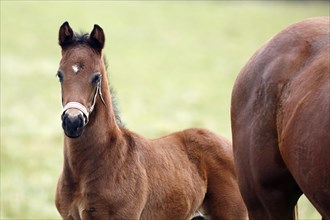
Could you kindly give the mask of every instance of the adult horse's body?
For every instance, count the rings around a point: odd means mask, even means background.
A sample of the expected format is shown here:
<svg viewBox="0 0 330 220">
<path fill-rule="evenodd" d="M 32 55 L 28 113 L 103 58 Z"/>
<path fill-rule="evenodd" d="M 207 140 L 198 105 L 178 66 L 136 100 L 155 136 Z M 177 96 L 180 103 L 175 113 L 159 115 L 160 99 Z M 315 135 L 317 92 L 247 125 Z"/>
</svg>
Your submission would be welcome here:
<svg viewBox="0 0 330 220">
<path fill-rule="evenodd" d="M 115 219 L 149 219 L 153 220 L 172 219 L 188 219 L 202 206 L 207 211 L 209 216 L 215 219 L 243 219 L 247 217 L 246 210 L 237 185 L 231 146 L 225 139 L 203 129 L 191 129 L 179 132 L 157 139 L 149 140 L 129 131 L 120 125 L 112 104 L 102 52 L 105 40 L 103 30 L 96 24 L 90 35 L 75 35 L 66 21 L 61 27 L 59 33 L 59 42 L 62 48 L 62 57 L 58 74 L 62 87 L 62 103 L 64 107 L 62 117 L 62 126 L 65 132 L 64 143 L 64 168 L 58 183 L 56 195 L 56 206 L 63 219 L 98 219 L 102 220 Z"/>
<path fill-rule="evenodd" d="M 237 169 L 239 186 L 244 200 L 247 206 L 250 219 L 292 219 L 294 215 L 294 207 L 303 192 L 325 219 L 330 219 L 330 54 L 329 17 L 323 17 L 306 20 L 290 26 L 281 32 L 260 48 L 241 71 L 236 81 L 232 94 L 231 113 L 234 157 Z"/>
</svg>

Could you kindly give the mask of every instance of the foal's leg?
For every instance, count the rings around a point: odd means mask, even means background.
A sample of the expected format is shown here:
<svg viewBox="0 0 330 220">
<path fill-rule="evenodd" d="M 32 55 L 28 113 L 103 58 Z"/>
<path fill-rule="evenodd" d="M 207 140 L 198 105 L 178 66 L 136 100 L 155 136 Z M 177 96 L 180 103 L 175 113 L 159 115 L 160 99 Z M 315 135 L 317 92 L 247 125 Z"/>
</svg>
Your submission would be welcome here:
<svg viewBox="0 0 330 220">
<path fill-rule="evenodd" d="M 217 220 L 236 220 L 243 220 L 247 219 L 247 213 L 245 205 L 240 194 L 236 179 L 235 174 L 226 169 L 222 169 L 217 172 L 212 172 L 208 180 L 208 186 L 204 204 L 208 214 L 212 219 Z"/>
<path fill-rule="evenodd" d="M 185 141 L 187 154 L 191 161 L 191 162 L 195 164 L 200 176 L 206 182 L 206 192 L 203 203 L 202 205 L 206 212 L 206 217 L 211 217 L 211 219 L 220 220 L 243 220 L 247 219 L 247 211 L 238 187 L 235 170 L 232 147 L 229 141 L 205 129 L 190 129 L 183 132 L 183 138 Z"/>
<path fill-rule="evenodd" d="M 206 130 L 201 129 L 193 130 L 189 130 L 189 135 L 186 135 L 187 139 L 190 140 L 190 151 L 188 151 L 190 158 L 200 158 L 194 160 L 200 172 L 207 180 L 207 190 L 203 204 L 203 207 L 206 209 L 207 217 L 211 216 L 211 219 L 220 220 L 235 220 L 233 219 L 242 220 L 247 219 L 247 211 L 238 187 L 234 165 L 234 162 L 232 148 L 230 142 L 225 139 L 214 134 Z"/>
</svg>

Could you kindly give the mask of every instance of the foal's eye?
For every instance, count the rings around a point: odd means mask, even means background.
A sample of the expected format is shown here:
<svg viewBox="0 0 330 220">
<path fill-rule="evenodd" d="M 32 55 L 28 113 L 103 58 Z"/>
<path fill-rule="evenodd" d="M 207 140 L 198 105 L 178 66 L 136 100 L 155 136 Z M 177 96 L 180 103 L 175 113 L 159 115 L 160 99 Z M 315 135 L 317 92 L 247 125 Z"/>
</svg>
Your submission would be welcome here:
<svg viewBox="0 0 330 220">
<path fill-rule="evenodd" d="M 101 75 L 102 74 L 98 73 L 97 74 L 93 76 L 92 81 L 92 83 L 93 85 L 97 85 L 101 80 Z"/>
<path fill-rule="evenodd" d="M 56 75 L 58 78 L 61 83 L 63 80 L 63 75 L 59 70 Z"/>
</svg>

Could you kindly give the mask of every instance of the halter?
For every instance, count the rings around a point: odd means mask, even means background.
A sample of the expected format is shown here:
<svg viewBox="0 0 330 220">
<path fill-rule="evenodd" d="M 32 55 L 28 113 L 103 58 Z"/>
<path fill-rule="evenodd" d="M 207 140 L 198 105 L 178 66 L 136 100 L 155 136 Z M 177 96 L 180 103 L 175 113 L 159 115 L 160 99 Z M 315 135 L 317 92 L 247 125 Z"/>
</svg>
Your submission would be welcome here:
<svg viewBox="0 0 330 220">
<path fill-rule="evenodd" d="M 102 95 L 101 88 L 101 80 L 97 85 L 97 86 L 94 97 L 92 103 L 91 107 L 89 109 L 87 108 L 82 104 L 78 102 L 69 102 L 63 107 L 62 112 L 62 117 L 68 109 L 77 109 L 83 113 L 85 120 L 85 124 L 87 124 L 89 120 L 89 116 L 90 114 L 94 109 L 96 102 L 96 98 L 99 93 L 99 95 L 101 100 L 104 105 L 106 106 L 105 102 Z"/>
</svg>

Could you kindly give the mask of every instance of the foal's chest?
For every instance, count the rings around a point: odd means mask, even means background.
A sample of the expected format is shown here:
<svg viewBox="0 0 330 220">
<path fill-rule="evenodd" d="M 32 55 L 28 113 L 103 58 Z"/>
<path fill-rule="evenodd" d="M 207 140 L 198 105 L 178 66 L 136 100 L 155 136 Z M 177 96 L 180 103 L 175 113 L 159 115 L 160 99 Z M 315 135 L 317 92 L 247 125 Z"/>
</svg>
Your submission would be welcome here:
<svg viewBox="0 0 330 220">
<path fill-rule="evenodd" d="M 97 220 L 124 219 L 128 219 L 133 218 L 138 220 L 141 213 L 140 208 L 137 204 L 141 203 L 131 200 L 133 199 L 128 200 L 125 195 L 125 197 L 119 195 L 111 192 L 107 192 L 99 193 L 99 192 L 83 194 L 76 194 L 71 198 L 67 196 L 63 201 L 69 201 L 71 202 L 60 204 L 63 209 L 59 210 L 63 218 L 67 220 Z"/>
<path fill-rule="evenodd" d="M 109 214 L 109 208 L 103 200 L 99 197 L 98 198 L 94 197 L 95 198 L 88 196 L 77 196 L 68 207 L 68 219 L 80 220 L 99 219 L 107 219 Z"/>
<path fill-rule="evenodd" d="M 64 215 L 66 213 L 67 218 L 64 219 L 82 220 L 89 219 L 90 219 L 89 216 L 95 209 L 94 208 L 89 206 L 86 199 L 85 199 L 79 195 L 77 196 L 76 196 L 66 208 L 67 210 L 64 211 Z"/>
</svg>

